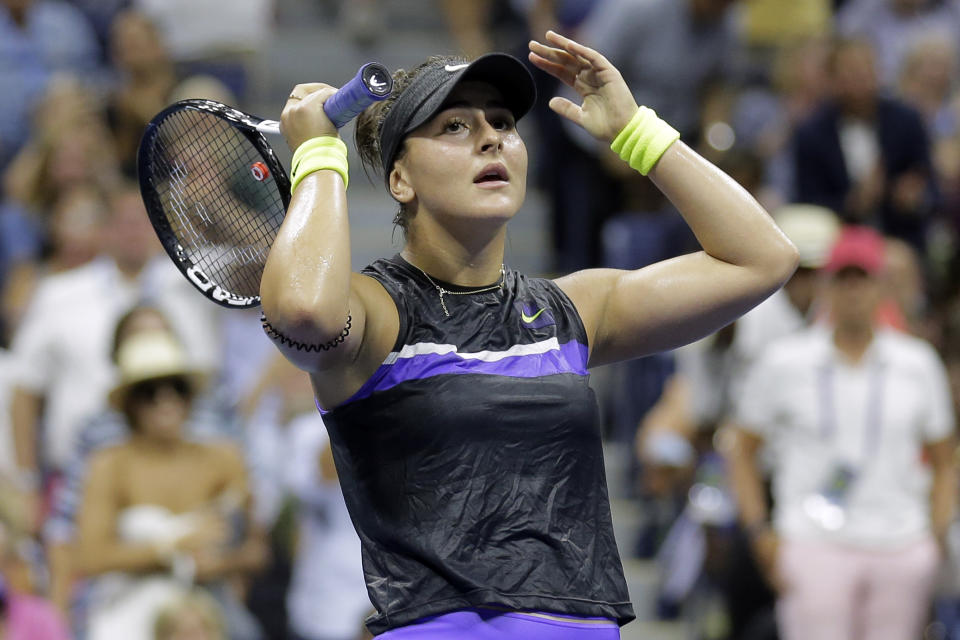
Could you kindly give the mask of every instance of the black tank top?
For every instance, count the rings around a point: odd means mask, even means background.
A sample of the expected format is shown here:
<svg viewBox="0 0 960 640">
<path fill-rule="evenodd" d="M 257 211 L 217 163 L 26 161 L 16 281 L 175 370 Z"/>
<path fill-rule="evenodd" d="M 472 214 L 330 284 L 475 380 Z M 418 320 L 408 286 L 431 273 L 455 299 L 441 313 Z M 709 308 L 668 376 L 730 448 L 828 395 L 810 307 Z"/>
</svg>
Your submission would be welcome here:
<svg viewBox="0 0 960 640">
<path fill-rule="evenodd" d="M 487 293 L 443 296 L 451 316 L 445 316 L 436 288 L 414 267 L 398 256 L 377 261 L 362 271 L 382 283 L 398 307 L 401 328 L 394 349 L 375 373 L 353 397 L 324 415 L 346 503 L 362 544 L 362 562 L 370 598 L 376 610 L 366 623 L 374 634 L 435 614 L 481 605 L 613 618 L 623 625 L 634 618 L 614 538 L 602 454 L 597 402 L 588 384 L 586 334 L 578 314 L 568 297 L 550 280 L 529 278 L 507 269 L 503 288 Z"/>
</svg>

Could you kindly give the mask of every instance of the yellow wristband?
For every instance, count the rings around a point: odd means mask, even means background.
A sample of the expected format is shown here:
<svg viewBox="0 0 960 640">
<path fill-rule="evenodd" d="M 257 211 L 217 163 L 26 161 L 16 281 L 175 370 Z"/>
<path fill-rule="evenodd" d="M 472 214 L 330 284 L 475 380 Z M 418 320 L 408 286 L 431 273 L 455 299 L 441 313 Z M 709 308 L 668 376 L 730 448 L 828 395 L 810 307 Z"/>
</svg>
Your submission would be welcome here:
<svg viewBox="0 0 960 640">
<path fill-rule="evenodd" d="M 617 136 L 611 144 L 611 149 L 615 152 L 634 169 L 645 175 L 649 173 L 663 154 L 680 136 L 679 132 L 658 117 L 654 111 L 642 105 L 631 120 Z"/>
<path fill-rule="evenodd" d="M 293 155 L 291 177 L 291 194 L 304 177 L 316 171 L 327 169 L 338 172 L 342 177 L 345 188 L 349 185 L 347 147 L 341 139 L 331 136 L 322 136 L 307 140 L 299 146 Z"/>
</svg>

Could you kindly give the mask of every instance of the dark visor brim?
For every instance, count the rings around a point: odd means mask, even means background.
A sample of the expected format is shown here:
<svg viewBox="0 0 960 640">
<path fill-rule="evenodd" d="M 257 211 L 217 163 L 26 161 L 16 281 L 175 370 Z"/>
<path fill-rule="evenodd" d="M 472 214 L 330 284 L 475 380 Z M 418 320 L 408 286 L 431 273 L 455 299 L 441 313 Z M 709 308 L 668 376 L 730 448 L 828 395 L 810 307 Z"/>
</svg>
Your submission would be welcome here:
<svg viewBox="0 0 960 640">
<path fill-rule="evenodd" d="M 381 159 L 385 177 L 389 177 L 389 172 L 404 137 L 425 123 L 443 107 L 449 95 L 459 83 L 465 80 L 485 82 L 497 88 L 505 104 L 517 121 L 530 110 L 536 101 L 536 90 L 533 77 L 528 68 L 517 58 L 504 53 L 491 53 L 480 57 L 468 64 L 437 66 L 425 69 L 413 83 L 406 88 L 387 116 L 381 134 Z"/>
</svg>

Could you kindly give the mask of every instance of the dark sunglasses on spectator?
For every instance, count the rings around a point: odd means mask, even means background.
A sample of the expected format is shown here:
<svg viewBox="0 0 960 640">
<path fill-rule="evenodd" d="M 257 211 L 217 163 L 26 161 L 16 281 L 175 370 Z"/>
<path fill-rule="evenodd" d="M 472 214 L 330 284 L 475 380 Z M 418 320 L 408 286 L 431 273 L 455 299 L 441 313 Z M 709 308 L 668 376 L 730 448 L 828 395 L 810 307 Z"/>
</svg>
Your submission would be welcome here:
<svg viewBox="0 0 960 640">
<path fill-rule="evenodd" d="M 141 382 L 131 387 L 129 394 L 130 399 L 138 402 L 151 403 L 155 401 L 160 391 L 166 389 L 172 391 L 182 398 L 186 398 L 190 397 L 192 390 L 190 385 L 187 379 L 182 377 L 170 377 L 168 378 L 162 378 Z"/>
</svg>

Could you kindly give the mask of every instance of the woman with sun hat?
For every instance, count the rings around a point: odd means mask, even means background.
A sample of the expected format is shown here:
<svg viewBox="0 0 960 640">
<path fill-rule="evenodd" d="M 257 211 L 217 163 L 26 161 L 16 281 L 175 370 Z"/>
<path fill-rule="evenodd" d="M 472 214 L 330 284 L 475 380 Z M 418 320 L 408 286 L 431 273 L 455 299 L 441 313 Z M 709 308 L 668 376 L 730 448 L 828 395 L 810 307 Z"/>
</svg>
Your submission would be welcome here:
<svg viewBox="0 0 960 640">
<path fill-rule="evenodd" d="M 192 402 L 207 377 L 190 365 L 184 347 L 167 330 L 146 330 L 129 335 L 117 347 L 118 382 L 108 397 L 112 406 L 122 414 L 130 436 L 124 442 L 92 453 L 77 519 L 77 570 L 96 579 L 86 636 L 93 640 L 118 637 L 134 639 L 151 637 L 152 620 L 159 607 L 194 581 L 210 591 L 224 610 L 231 638 L 254 640 L 262 636 L 256 622 L 237 599 L 226 580 L 251 574 L 265 564 L 267 548 L 251 517 L 247 471 L 239 450 L 220 442 L 197 442 L 188 438 L 186 428 Z"/>
</svg>

